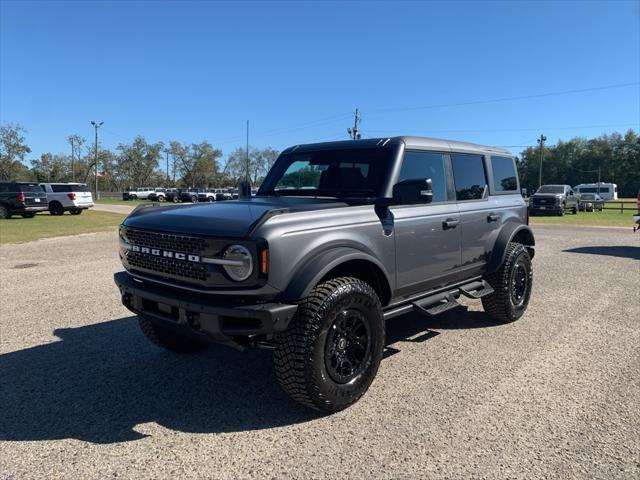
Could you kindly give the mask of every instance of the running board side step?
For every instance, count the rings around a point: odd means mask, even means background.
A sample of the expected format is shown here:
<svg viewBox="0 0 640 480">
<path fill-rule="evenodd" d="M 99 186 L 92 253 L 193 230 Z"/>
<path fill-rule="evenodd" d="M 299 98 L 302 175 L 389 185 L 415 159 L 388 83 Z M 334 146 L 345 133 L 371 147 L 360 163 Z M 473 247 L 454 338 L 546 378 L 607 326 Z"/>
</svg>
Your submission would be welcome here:
<svg viewBox="0 0 640 480">
<path fill-rule="evenodd" d="M 422 302 L 413 302 L 413 310 L 431 317 L 461 306 L 454 297 L 453 292 L 447 292 L 446 296 L 437 302 L 433 303 L 434 299 L 427 299 Z"/>
<path fill-rule="evenodd" d="M 474 299 L 478 299 L 491 294 L 494 293 L 494 289 L 490 285 L 489 283 L 484 280 L 480 282 L 475 282 L 473 284 L 465 285 L 459 287 L 460 293 L 470 298 Z M 478 283 L 482 283 L 479 287 L 474 285 Z"/>
</svg>

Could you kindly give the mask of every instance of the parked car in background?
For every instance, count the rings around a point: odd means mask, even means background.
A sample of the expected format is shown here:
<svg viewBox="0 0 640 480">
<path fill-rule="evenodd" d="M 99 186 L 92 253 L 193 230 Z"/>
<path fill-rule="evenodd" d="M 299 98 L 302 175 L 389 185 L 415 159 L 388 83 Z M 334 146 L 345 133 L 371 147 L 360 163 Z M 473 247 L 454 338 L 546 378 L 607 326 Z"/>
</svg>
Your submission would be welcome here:
<svg viewBox="0 0 640 480">
<path fill-rule="evenodd" d="M 164 202 L 166 199 L 166 189 L 162 188 L 156 188 L 153 192 L 148 195 L 148 200 L 153 201 Z"/>
<path fill-rule="evenodd" d="M 130 191 L 128 196 L 130 200 L 143 199 L 148 199 L 149 195 L 154 192 L 155 192 L 155 188 L 145 187 L 140 187 Z"/>
<path fill-rule="evenodd" d="M 73 215 L 81 214 L 83 210 L 93 207 L 94 203 L 92 198 L 92 194 L 86 184 L 78 183 L 40 183 L 40 188 L 46 193 L 48 208 L 51 215 L 61 215 L 66 211 Z"/>
<path fill-rule="evenodd" d="M 198 201 L 203 202 L 212 202 L 216 201 L 216 198 L 215 189 L 198 189 Z"/>
<path fill-rule="evenodd" d="M 198 195 L 199 193 L 197 189 L 190 188 L 188 189 L 184 189 L 180 191 L 179 197 L 179 201 L 184 202 L 188 202 L 197 203 L 198 201 Z"/>
<path fill-rule="evenodd" d="M 20 215 L 24 218 L 33 218 L 38 211 L 46 211 L 48 207 L 46 195 L 37 183 L 33 182 L 26 182 L 4 181 L 0 183 L 0 219 L 5 219 L 9 218 L 13 215 Z"/>
<path fill-rule="evenodd" d="M 603 210 L 604 201 L 599 195 L 592 193 L 587 193 L 580 195 L 579 206 L 579 210 L 591 212 L 595 210 L 599 211 Z"/>
<path fill-rule="evenodd" d="M 182 189 L 176 188 L 170 188 L 172 189 L 167 189 L 165 193 L 165 200 L 168 202 L 179 202 L 180 200 L 180 195 L 182 191 Z"/>
<path fill-rule="evenodd" d="M 605 183 L 601 182 L 599 183 L 581 184 L 574 186 L 574 191 L 579 194 L 589 193 L 593 193 L 597 194 L 604 200 L 618 200 L 617 184 L 613 183 Z"/>
<path fill-rule="evenodd" d="M 529 200 L 529 205 L 530 215 L 534 215 L 542 213 L 552 213 L 563 216 L 567 210 L 577 215 L 579 208 L 579 196 L 575 194 L 570 185 L 543 185 L 538 190 Z"/>
<path fill-rule="evenodd" d="M 225 190 L 227 189 L 219 188 L 214 189 L 214 190 L 216 197 L 216 201 L 231 200 L 233 199 L 233 195 Z"/>
</svg>

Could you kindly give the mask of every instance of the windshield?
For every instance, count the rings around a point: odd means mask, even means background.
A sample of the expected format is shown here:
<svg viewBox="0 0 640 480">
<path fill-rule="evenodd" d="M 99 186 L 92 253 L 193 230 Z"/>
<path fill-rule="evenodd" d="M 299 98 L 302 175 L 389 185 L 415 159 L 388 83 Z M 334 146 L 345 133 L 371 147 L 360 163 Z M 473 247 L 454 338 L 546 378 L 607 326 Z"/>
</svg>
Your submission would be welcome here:
<svg viewBox="0 0 640 480">
<path fill-rule="evenodd" d="M 385 178 L 392 154 L 391 149 L 369 148 L 325 150 L 295 154 L 281 155 L 267 176 L 257 195 L 352 197 L 367 198 L 380 196 L 382 185 Z"/>
<path fill-rule="evenodd" d="M 560 194 L 564 193 L 564 187 L 560 185 L 546 185 L 540 187 L 537 193 L 549 193 Z"/>
</svg>

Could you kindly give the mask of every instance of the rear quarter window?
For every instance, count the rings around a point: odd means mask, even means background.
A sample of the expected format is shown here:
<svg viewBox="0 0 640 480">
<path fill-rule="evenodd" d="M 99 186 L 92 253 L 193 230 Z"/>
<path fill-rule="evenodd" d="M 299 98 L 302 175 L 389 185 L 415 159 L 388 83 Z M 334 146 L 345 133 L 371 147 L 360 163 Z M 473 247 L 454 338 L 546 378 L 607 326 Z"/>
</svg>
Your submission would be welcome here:
<svg viewBox="0 0 640 480">
<path fill-rule="evenodd" d="M 495 156 L 491 156 L 491 165 L 493 177 L 493 186 L 495 192 L 517 192 L 517 175 L 515 167 L 515 163 L 513 159 L 509 157 Z"/>
<path fill-rule="evenodd" d="M 19 190 L 22 192 L 36 192 L 41 193 L 42 189 L 39 184 L 19 184 Z"/>
</svg>

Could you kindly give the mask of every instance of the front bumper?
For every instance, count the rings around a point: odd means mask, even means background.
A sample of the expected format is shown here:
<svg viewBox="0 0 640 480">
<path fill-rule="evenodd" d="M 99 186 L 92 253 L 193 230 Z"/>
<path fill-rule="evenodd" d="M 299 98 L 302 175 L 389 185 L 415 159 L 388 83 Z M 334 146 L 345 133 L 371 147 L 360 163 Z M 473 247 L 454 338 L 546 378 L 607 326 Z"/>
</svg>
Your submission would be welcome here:
<svg viewBox="0 0 640 480">
<path fill-rule="evenodd" d="M 286 330 L 297 308 L 295 304 L 271 303 L 245 303 L 225 301 L 212 295 L 189 293 L 182 290 L 137 281 L 125 271 L 114 274 L 114 280 L 120 291 L 123 305 L 136 314 L 185 335 L 216 343 L 235 344 L 234 337 L 243 337 L 274 334 Z"/>
<path fill-rule="evenodd" d="M 562 205 L 557 205 L 550 204 L 546 205 L 534 205 L 530 206 L 530 212 L 537 213 L 557 213 L 561 211 L 562 207 Z"/>
</svg>

